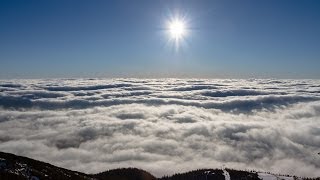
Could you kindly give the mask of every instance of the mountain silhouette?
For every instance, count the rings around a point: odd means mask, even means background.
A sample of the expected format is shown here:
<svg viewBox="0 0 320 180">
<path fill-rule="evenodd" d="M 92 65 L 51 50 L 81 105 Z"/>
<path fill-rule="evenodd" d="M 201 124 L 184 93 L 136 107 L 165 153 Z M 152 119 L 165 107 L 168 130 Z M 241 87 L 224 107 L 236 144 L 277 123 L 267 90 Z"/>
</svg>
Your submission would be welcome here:
<svg viewBox="0 0 320 180">
<path fill-rule="evenodd" d="M 43 180 L 41 179 L 50 180 L 125 180 L 194 180 L 262 180 L 279 179 L 290 180 L 288 179 L 297 180 L 320 180 L 320 178 L 303 178 L 286 175 L 277 175 L 269 173 L 259 173 L 255 171 L 244 171 L 224 168 L 222 169 L 199 169 L 183 173 L 179 173 L 168 176 L 164 176 L 160 178 L 157 178 L 148 172 L 137 168 L 121 168 L 109 170 L 95 174 L 87 174 L 62 168 L 43 162 L 29 158 L 15 155 L 10 153 L 0 152 L 0 180 Z"/>
</svg>

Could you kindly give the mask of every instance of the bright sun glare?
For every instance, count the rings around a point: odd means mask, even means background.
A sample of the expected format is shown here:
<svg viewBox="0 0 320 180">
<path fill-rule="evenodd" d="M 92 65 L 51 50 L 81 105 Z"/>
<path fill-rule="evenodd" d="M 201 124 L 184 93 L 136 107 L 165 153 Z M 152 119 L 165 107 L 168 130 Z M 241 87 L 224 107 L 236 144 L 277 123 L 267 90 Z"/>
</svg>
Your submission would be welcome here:
<svg viewBox="0 0 320 180">
<path fill-rule="evenodd" d="M 176 51 L 178 51 L 182 45 L 183 46 L 186 42 L 185 39 L 189 32 L 186 21 L 185 22 L 185 17 L 180 17 L 176 16 L 178 17 L 172 17 L 168 22 L 167 20 L 166 31 L 168 32 L 169 40 L 168 42 L 174 46 Z"/>
<path fill-rule="evenodd" d="M 175 20 L 169 23 L 169 30 L 170 34 L 173 39 L 179 39 L 184 37 L 182 36 L 184 36 L 186 32 L 186 28 L 184 22 L 180 20 Z"/>
</svg>

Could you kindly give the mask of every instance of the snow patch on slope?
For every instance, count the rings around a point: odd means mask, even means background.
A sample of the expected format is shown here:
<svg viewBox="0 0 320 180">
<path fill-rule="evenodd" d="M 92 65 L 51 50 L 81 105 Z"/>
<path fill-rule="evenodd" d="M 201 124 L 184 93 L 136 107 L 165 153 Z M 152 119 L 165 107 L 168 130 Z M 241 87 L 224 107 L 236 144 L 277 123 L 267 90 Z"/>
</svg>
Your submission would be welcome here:
<svg viewBox="0 0 320 180">
<path fill-rule="evenodd" d="M 258 173 L 258 177 L 263 180 L 294 180 L 296 179 L 294 177 L 289 176 L 277 175 L 265 173 Z M 302 178 L 298 178 L 298 177 L 296 178 L 298 180 L 302 180 Z"/>
<path fill-rule="evenodd" d="M 230 176 L 228 172 L 224 169 L 223 170 L 223 175 L 225 176 L 225 180 L 230 180 Z"/>
</svg>

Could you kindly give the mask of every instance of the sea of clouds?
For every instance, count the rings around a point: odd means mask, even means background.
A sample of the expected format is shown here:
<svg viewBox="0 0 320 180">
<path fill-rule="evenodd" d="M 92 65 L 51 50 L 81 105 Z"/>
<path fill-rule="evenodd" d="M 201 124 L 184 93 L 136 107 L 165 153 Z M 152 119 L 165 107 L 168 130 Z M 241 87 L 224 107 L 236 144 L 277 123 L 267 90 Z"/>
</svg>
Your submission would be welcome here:
<svg viewBox="0 0 320 180">
<path fill-rule="evenodd" d="M 118 167 L 135 167 L 142 168 L 158 176 L 200 168 L 218 168 L 224 166 L 240 169 L 252 169 L 304 176 L 320 176 L 320 106 L 320 80 L 260 80 L 253 79 L 243 80 L 221 79 L 46 79 L 41 80 L 0 80 L 0 150 L 41 160 L 63 167 L 88 173 L 95 173 Z"/>
</svg>

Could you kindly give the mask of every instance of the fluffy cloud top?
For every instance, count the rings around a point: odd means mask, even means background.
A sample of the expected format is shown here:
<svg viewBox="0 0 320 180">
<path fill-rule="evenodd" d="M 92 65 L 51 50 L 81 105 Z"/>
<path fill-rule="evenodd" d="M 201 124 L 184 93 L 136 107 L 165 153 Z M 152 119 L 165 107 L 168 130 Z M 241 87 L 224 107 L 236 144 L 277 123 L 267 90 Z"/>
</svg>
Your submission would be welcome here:
<svg viewBox="0 0 320 180">
<path fill-rule="evenodd" d="M 320 176 L 320 156 L 316 153 L 320 152 L 320 81 L 312 80 L 231 80 L 175 79 L 57 79 L 55 80 L 0 80 L 0 150 L 35 158 L 68 168 L 89 173 L 96 173 L 110 168 L 134 166 L 148 170 L 158 176 L 199 168 L 212 168 L 224 166 L 243 169 L 254 169 L 306 176 Z"/>
</svg>

